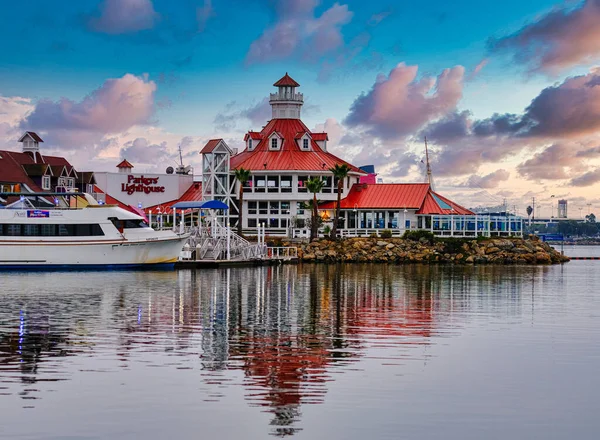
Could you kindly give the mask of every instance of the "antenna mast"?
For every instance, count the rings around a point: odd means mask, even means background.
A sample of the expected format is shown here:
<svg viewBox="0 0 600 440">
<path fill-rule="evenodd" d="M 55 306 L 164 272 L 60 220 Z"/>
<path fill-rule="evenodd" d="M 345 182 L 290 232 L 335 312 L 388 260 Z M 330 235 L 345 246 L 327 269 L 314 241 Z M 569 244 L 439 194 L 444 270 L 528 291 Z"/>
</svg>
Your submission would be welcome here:
<svg viewBox="0 0 600 440">
<path fill-rule="evenodd" d="M 185 166 L 183 165 L 182 152 L 181 145 L 180 143 L 178 147 L 180 159 L 180 165 L 182 169 Z"/>
<path fill-rule="evenodd" d="M 433 186 L 433 181 L 431 168 L 429 159 L 427 139 L 425 135 L 425 144 L 426 162 L 427 182 L 428 182 L 432 190 L 434 189 Z"/>
</svg>

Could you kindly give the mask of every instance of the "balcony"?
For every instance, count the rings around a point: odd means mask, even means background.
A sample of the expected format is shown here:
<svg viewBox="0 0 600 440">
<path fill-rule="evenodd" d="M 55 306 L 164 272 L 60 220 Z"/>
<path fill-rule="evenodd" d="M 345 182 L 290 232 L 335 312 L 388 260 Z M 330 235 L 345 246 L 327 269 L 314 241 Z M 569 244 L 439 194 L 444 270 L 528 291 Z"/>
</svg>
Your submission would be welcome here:
<svg viewBox="0 0 600 440">
<path fill-rule="evenodd" d="M 270 94 L 270 102 L 276 101 L 279 102 L 291 101 L 296 102 L 303 102 L 303 94 L 301 93 L 295 93 L 289 92 L 291 93 L 278 93 Z"/>
</svg>

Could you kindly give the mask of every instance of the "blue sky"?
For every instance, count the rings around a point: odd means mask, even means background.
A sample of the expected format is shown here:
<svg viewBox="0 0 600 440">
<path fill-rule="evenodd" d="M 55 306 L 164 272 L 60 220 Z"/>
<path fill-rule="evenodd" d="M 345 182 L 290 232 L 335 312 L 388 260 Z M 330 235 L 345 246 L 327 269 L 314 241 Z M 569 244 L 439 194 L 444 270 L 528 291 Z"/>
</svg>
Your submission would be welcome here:
<svg viewBox="0 0 600 440">
<path fill-rule="evenodd" d="M 15 133 L 27 127 L 42 132 L 48 139 L 47 148 L 64 153 L 82 168 L 85 160 L 102 169 L 127 152 L 134 155 L 147 147 L 151 159 L 172 155 L 182 140 L 190 158 L 207 138 L 220 137 L 239 143 L 248 128 L 258 129 L 267 122 L 248 115 L 259 108 L 272 89 L 271 84 L 288 71 L 299 83 L 308 103 L 302 118 L 310 128 L 325 124 L 337 133 L 335 152 L 352 160 L 374 162 L 389 182 L 420 179 L 416 160 L 421 153 L 418 138 L 436 128 L 435 123 L 467 110 L 470 116 L 462 118 L 467 127 L 490 125 L 495 114 L 530 120 L 525 108 L 548 87 L 561 86 L 569 77 L 587 75 L 598 60 L 599 49 L 595 43 L 583 44 L 598 28 L 585 17 L 600 18 L 598 0 L 581 1 L 533 0 L 474 1 L 470 0 L 415 2 L 408 1 L 248 0 L 86 0 L 54 2 L 31 0 L 24 2 L 4 2 L 0 22 L 0 97 L 5 99 L 0 107 L 1 147 L 13 148 Z M 600 177 L 590 153 L 580 153 L 587 161 L 576 164 L 569 155 L 561 170 L 541 170 L 540 165 L 552 165 L 543 153 L 559 142 L 579 142 L 576 152 L 594 147 L 593 133 L 585 127 L 585 138 L 563 133 L 548 135 L 496 132 L 485 136 L 486 151 L 470 148 L 465 154 L 478 154 L 477 166 L 454 173 L 440 166 L 440 183 L 460 189 L 476 203 L 488 196 L 524 201 L 530 196 L 521 188 L 529 181 L 542 191 L 554 191 L 574 199 L 592 198 L 593 187 Z M 406 105 L 423 105 L 423 118 L 400 131 L 388 130 L 395 124 L 405 128 L 405 121 L 394 110 L 383 124 L 373 114 L 382 103 L 373 90 L 379 74 L 391 83 L 391 73 L 401 64 L 419 67 L 412 84 L 431 76 L 433 86 L 417 101 L 406 100 Z M 149 109 L 135 108 L 129 124 L 97 119 L 96 92 L 111 89 L 106 80 L 123 78 L 128 74 L 139 79 L 120 84 L 148 94 Z M 459 65 L 456 93 L 436 103 L 443 109 L 430 110 L 442 73 Z M 474 143 L 472 133 L 452 144 L 447 136 L 432 145 L 442 165 L 448 157 Z M 406 160 L 389 167 L 390 151 Z M 484 192 L 466 193 L 468 180 Z M 362 94 L 366 98 L 363 109 L 354 108 Z M 404 67 L 397 71 L 397 79 L 410 74 Z M 582 29 L 572 42 L 570 28 Z M 584 47 L 587 52 L 570 50 L 569 44 Z M 576 179 L 588 174 L 585 187 Z M 506 150 L 496 157 L 491 151 L 497 148 Z M 515 178 L 522 184 L 510 186 Z"/>
</svg>

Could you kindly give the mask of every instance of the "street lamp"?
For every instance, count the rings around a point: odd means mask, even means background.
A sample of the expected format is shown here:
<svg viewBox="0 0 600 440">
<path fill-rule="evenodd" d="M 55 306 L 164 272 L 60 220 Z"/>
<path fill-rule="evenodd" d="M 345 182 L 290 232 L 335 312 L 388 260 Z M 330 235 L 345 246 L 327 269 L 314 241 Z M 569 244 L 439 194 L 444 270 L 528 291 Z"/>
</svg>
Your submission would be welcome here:
<svg viewBox="0 0 600 440">
<path fill-rule="evenodd" d="M 358 206 L 355 202 L 353 210 L 355 219 L 355 235 L 358 236 Z"/>
<path fill-rule="evenodd" d="M 551 195 L 551 202 L 550 200 L 551 204 L 551 218 L 554 218 L 554 206 L 553 201 L 552 199 L 555 198 L 555 195 Z"/>
<path fill-rule="evenodd" d="M 404 218 L 402 219 L 404 220 L 403 224 L 403 228 L 406 232 L 406 218 L 407 212 L 408 212 L 406 208 L 404 208 L 403 215 Z"/>
</svg>

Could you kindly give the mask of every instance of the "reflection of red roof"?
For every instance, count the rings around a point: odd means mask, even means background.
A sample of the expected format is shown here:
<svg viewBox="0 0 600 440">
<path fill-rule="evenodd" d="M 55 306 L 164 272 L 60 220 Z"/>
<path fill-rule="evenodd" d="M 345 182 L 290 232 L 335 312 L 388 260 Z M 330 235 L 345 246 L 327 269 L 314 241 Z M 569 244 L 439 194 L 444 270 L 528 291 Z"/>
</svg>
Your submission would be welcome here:
<svg viewBox="0 0 600 440">
<path fill-rule="evenodd" d="M 286 73 L 280 80 L 279 80 L 273 84 L 275 87 L 286 86 L 294 87 L 298 87 L 301 85 L 298 83 L 289 76 L 287 72 Z"/>
<path fill-rule="evenodd" d="M 212 139 L 207 142 L 207 143 L 203 148 L 200 153 L 200 154 L 211 153 L 217 146 L 222 140 L 223 139 Z"/>
<path fill-rule="evenodd" d="M 129 162 L 125 159 L 123 161 L 119 163 L 116 167 L 119 168 L 133 168 L 134 166 Z"/>
<path fill-rule="evenodd" d="M 473 215 L 472 212 L 432 191 L 428 183 L 411 183 L 407 184 L 354 184 L 348 194 L 341 202 L 341 209 L 418 209 L 417 214 L 450 214 Z M 321 205 L 321 209 L 331 209 L 335 208 L 335 202 L 328 202 Z M 448 210 L 446 206 L 452 207 Z"/>
<path fill-rule="evenodd" d="M 144 207 L 144 211 L 148 212 L 152 209 L 155 213 L 157 209 L 162 212 L 166 212 L 171 211 L 173 205 L 178 202 L 189 201 L 202 201 L 202 186 L 200 182 L 194 182 L 179 199 L 148 207 Z"/>
<path fill-rule="evenodd" d="M 311 141 L 312 151 L 302 151 L 295 138 L 297 134 L 301 132 L 311 135 L 310 131 L 300 119 L 273 119 L 261 130 L 261 140 L 253 151 L 246 150 L 231 158 L 231 168 L 234 169 L 242 167 L 251 171 L 266 170 L 293 170 L 316 171 L 326 171 L 338 164 L 346 164 L 350 167 L 352 172 L 364 174 L 362 171 L 330 153 L 323 151 L 313 139 Z M 275 132 L 284 140 L 280 149 L 276 151 L 269 150 L 269 138 Z"/>
</svg>

